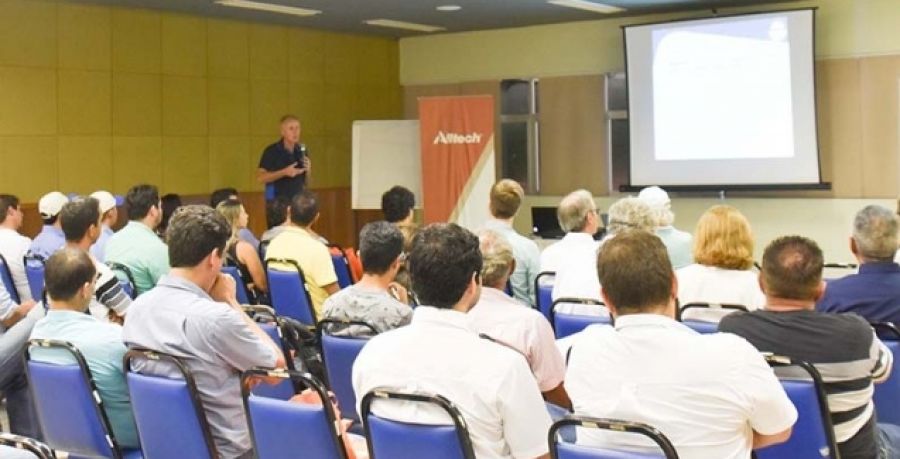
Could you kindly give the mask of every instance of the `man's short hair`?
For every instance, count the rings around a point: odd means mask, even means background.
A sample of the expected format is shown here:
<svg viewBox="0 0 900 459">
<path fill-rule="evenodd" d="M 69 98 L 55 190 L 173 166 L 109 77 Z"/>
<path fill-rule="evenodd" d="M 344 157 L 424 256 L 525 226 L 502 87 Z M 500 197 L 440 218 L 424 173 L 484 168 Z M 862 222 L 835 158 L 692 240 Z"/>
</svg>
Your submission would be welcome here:
<svg viewBox="0 0 900 459">
<path fill-rule="evenodd" d="M 483 263 L 481 270 L 481 275 L 483 284 L 490 287 L 497 287 L 510 274 L 509 270 L 514 258 L 512 248 L 507 239 L 495 231 L 489 230 L 482 230 L 478 232 L 479 242 L 479 246 L 482 257 Z"/>
<path fill-rule="evenodd" d="M 419 304 L 447 309 L 452 307 L 459 302 L 468 287 L 473 275 L 479 276 L 482 266 L 482 261 L 478 238 L 468 230 L 453 223 L 437 223 L 425 226 L 414 238 L 407 262 L 413 291 L 418 299 Z"/>
<path fill-rule="evenodd" d="M 147 184 L 140 184 L 129 189 L 126 195 L 125 202 L 127 209 L 127 215 L 129 220 L 141 220 L 147 216 L 151 208 L 160 204 L 160 199 L 158 190 L 156 186 Z"/>
<path fill-rule="evenodd" d="M 589 191 L 583 189 L 579 189 L 570 193 L 562 199 L 557 209 L 557 216 L 561 229 L 568 233 L 571 232 L 579 232 L 585 229 L 589 213 L 596 212 L 596 206 L 594 202 L 593 197 Z"/>
<path fill-rule="evenodd" d="M 392 223 L 404 220 L 415 207 L 415 196 L 412 191 L 404 187 L 398 185 L 391 188 L 382 194 L 381 203 L 381 207 L 385 220 Z"/>
<path fill-rule="evenodd" d="M 785 236 L 776 239 L 767 246 L 764 252 L 761 271 L 765 286 L 765 293 L 769 296 L 786 299 L 803 300 L 814 300 L 821 282 L 824 262 L 822 251 L 814 241 L 801 236 Z"/>
<path fill-rule="evenodd" d="M 860 210 L 856 215 L 854 220 L 853 237 L 860 256 L 865 261 L 890 262 L 894 259 L 898 246 L 898 216 L 886 208 L 878 205 L 869 205 Z"/>
<path fill-rule="evenodd" d="M 8 211 L 11 208 L 17 209 L 21 205 L 18 197 L 14 195 L 8 194 L 0 194 L 0 224 L 4 223 L 6 219 Z"/>
<path fill-rule="evenodd" d="M 753 266 L 754 241 L 749 222 L 742 213 L 733 207 L 724 205 L 717 205 L 710 208 L 702 214 L 696 226 L 694 242 L 693 255 L 695 262 L 702 265 L 731 270 L 747 270 Z"/>
<path fill-rule="evenodd" d="M 196 266 L 215 249 L 221 254 L 224 250 L 231 233 L 231 229 L 224 217 L 210 207 L 203 205 L 188 205 L 177 209 L 169 223 L 166 235 L 170 265 L 173 268 L 190 268 Z"/>
<path fill-rule="evenodd" d="M 78 198 L 69 202 L 64 205 L 59 214 L 61 227 L 67 241 L 72 242 L 76 242 L 83 239 L 91 226 L 99 224 L 100 215 L 99 202 L 94 198 L 88 197 L 86 198 Z"/>
<path fill-rule="evenodd" d="M 300 121 L 298 117 L 292 114 L 285 114 L 287 115 L 282 116 L 280 120 L 280 124 L 283 124 L 290 121 L 294 121 L 298 122 Z"/>
<path fill-rule="evenodd" d="M 281 225 L 286 221 L 287 215 L 287 208 L 291 205 L 291 201 L 285 197 L 281 196 L 277 196 L 273 199 L 266 202 L 266 220 L 268 229 Z"/>
<path fill-rule="evenodd" d="M 359 250 L 363 271 L 370 274 L 385 274 L 401 254 L 403 249 L 403 235 L 394 225 L 385 221 L 367 223 L 360 232 Z"/>
<path fill-rule="evenodd" d="M 94 282 L 96 274 L 96 269 L 89 255 L 81 249 L 73 247 L 64 247 L 53 254 L 45 263 L 44 284 L 48 295 L 52 300 L 61 301 L 70 301 L 85 284 Z"/>
<path fill-rule="evenodd" d="M 604 293 L 620 315 L 651 311 L 666 304 L 671 300 L 674 275 L 666 247 L 657 235 L 641 230 L 627 230 L 609 238 L 602 246 L 597 257 L 597 273 Z"/>
<path fill-rule="evenodd" d="M 291 219 L 292 223 L 305 227 L 310 226 L 319 212 L 319 207 L 317 197 L 312 191 L 304 190 L 293 197 L 291 203 Z"/>
<path fill-rule="evenodd" d="M 633 197 L 626 197 L 617 201 L 610 206 L 608 210 L 608 233 L 613 235 L 626 230 L 640 230 L 652 232 L 656 227 L 657 219 L 649 205 L 637 198 Z"/>
<path fill-rule="evenodd" d="M 490 191 L 490 195 L 489 208 L 491 213 L 495 218 L 504 219 L 508 219 L 513 218 L 519 209 L 525 194 L 521 185 L 516 181 L 509 179 L 502 179 L 493 185 Z"/>
<path fill-rule="evenodd" d="M 218 204 L 224 201 L 233 197 L 239 198 L 238 191 L 234 188 L 228 187 L 218 189 L 212 192 L 210 196 L 210 207 L 216 208 Z"/>
</svg>

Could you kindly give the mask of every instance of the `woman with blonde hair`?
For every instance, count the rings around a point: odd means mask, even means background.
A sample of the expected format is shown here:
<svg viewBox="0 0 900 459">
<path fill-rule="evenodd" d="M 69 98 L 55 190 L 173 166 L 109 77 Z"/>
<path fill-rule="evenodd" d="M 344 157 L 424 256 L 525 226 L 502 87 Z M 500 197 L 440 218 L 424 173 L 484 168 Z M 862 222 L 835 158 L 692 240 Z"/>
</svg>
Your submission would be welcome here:
<svg viewBox="0 0 900 459">
<path fill-rule="evenodd" d="M 730 206 L 716 205 L 707 210 L 698 221 L 694 236 L 693 256 L 695 263 L 675 271 L 678 281 L 678 298 L 681 306 L 696 302 L 741 305 L 753 311 L 765 305 L 765 297 L 759 286 L 757 273 L 751 269 L 754 265 L 753 254 L 754 242 L 749 222 L 738 210 Z M 718 322 L 729 310 L 704 310 L 690 309 L 685 318 Z"/>
<path fill-rule="evenodd" d="M 216 211 L 223 215 L 232 228 L 232 233 L 226 245 L 225 258 L 225 266 L 236 266 L 247 289 L 248 297 L 251 303 L 255 303 L 258 297 L 267 292 L 267 282 L 264 270 L 258 254 L 251 244 L 239 238 L 240 231 L 248 226 L 248 215 L 240 201 L 236 199 L 228 199 L 216 205 Z"/>
</svg>

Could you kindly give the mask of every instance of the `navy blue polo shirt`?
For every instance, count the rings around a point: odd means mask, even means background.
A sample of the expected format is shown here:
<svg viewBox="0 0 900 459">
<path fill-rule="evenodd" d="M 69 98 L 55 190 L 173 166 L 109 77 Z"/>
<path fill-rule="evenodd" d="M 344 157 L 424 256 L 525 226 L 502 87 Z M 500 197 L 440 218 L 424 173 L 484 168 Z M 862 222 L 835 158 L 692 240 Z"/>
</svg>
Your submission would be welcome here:
<svg viewBox="0 0 900 459">
<path fill-rule="evenodd" d="M 294 146 L 293 151 L 289 151 L 285 148 L 282 138 L 278 141 L 266 147 L 261 157 L 258 167 L 271 172 L 277 171 L 296 163 L 298 167 L 303 167 L 303 159 L 307 154 L 305 145 L 297 144 Z M 306 173 L 291 177 L 283 177 L 269 184 L 274 186 L 274 197 L 283 197 L 289 199 L 304 190 L 306 179 Z"/>
<path fill-rule="evenodd" d="M 892 322 L 900 326 L 900 265 L 894 262 L 871 262 L 860 265 L 859 273 L 828 282 L 825 293 L 816 306 L 819 311 L 836 313 L 853 312 L 861 316 L 870 322 Z"/>
</svg>

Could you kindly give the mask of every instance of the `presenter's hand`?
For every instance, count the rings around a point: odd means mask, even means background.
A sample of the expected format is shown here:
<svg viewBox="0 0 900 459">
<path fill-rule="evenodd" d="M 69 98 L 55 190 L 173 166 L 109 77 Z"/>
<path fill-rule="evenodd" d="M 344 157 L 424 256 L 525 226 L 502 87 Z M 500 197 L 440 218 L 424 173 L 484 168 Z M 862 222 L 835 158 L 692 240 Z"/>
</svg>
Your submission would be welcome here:
<svg viewBox="0 0 900 459">
<path fill-rule="evenodd" d="M 296 162 L 281 170 L 284 176 L 291 178 L 295 177 L 306 172 L 306 169 L 298 167 L 298 163 Z"/>
<path fill-rule="evenodd" d="M 311 172 L 311 161 L 309 157 L 305 156 L 303 159 L 303 166 L 307 173 Z"/>
</svg>

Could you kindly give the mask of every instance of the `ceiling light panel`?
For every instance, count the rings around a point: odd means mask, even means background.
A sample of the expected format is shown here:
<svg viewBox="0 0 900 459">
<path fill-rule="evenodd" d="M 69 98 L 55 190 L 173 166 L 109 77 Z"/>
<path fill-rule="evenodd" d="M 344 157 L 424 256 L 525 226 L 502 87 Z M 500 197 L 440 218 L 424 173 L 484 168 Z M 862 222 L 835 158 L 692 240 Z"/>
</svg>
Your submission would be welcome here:
<svg viewBox="0 0 900 459">
<path fill-rule="evenodd" d="M 424 32 L 434 32 L 446 30 L 444 27 L 435 26 L 387 19 L 372 19 L 370 20 L 362 21 L 366 24 L 375 26 L 393 28 Z"/>
<path fill-rule="evenodd" d="M 583 0 L 548 0 L 548 3 L 559 6 L 573 8 L 605 14 L 610 14 L 625 11 L 625 9 L 620 7 Z"/>
<path fill-rule="evenodd" d="M 242 8 L 275 13 L 292 15 L 306 17 L 323 13 L 318 10 L 275 4 L 246 0 L 216 0 L 215 3 L 224 6 Z"/>
</svg>

